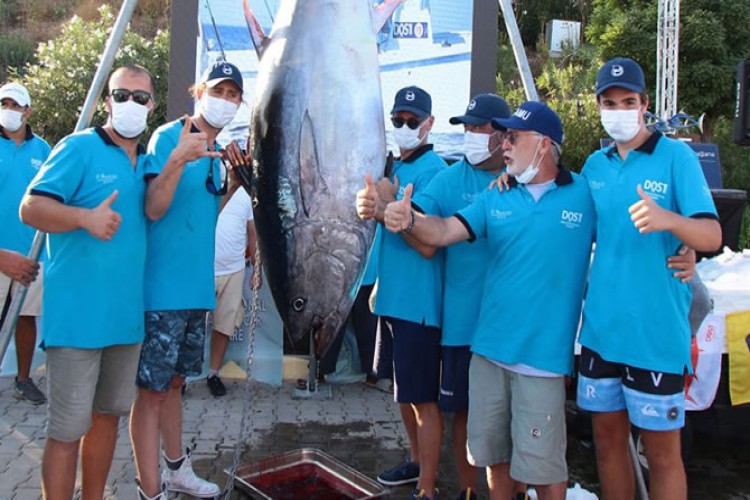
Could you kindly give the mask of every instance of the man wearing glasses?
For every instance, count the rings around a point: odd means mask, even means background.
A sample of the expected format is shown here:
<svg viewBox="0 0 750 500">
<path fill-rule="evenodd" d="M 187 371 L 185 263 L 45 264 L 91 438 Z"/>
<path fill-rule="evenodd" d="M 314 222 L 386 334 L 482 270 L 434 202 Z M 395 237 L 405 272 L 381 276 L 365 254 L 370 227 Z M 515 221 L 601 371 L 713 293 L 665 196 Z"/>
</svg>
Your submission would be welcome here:
<svg viewBox="0 0 750 500">
<path fill-rule="evenodd" d="M 145 130 L 147 118 L 155 107 L 153 81 L 148 71 L 138 65 L 115 69 L 109 80 L 106 102 L 109 118 L 106 125 L 87 129 L 63 138 L 31 182 L 21 205 L 21 217 L 24 222 L 48 234 L 44 281 L 42 328 L 47 359 L 48 406 L 47 435 L 42 462 L 42 486 L 45 500 L 70 499 L 74 493 L 79 447 L 82 459 L 82 497 L 102 498 L 114 451 L 120 416 L 127 414 L 134 398 L 134 382 L 144 330 L 143 307 L 143 278 L 146 254 L 146 220 L 143 209 L 146 185 L 142 177 L 150 158 L 139 144 L 139 136 Z"/>
<path fill-rule="evenodd" d="M 145 287 L 146 333 L 137 374 L 137 394 L 131 415 L 131 437 L 143 499 L 167 498 L 160 486 L 165 485 L 168 491 L 182 492 L 200 498 L 214 497 L 220 493 L 218 485 L 196 477 L 189 457 L 182 445 L 182 386 L 186 377 L 202 373 L 207 311 L 215 309 L 214 266 L 215 228 L 223 197 L 230 198 L 239 183 L 228 192 L 228 174 L 215 138 L 234 117 L 242 99 L 243 81 L 237 66 L 219 60 L 208 69 L 194 90 L 199 105 L 195 114 L 163 125 L 152 135 L 148 149 L 155 159 L 146 172 L 147 186 L 145 209 L 149 221 Z M 160 478 L 159 467 L 160 436 L 166 466 Z"/>
<path fill-rule="evenodd" d="M 428 245 L 440 247 L 464 241 L 487 240 L 486 274 L 478 322 L 471 344 L 472 355 L 469 371 L 469 414 L 467 428 L 469 462 L 489 469 L 488 482 L 491 498 L 510 498 L 513 480 L 535 486 L 540 499 L 564 499 L 566 494 L 567 472 L 565 452 L 564 376 L 572 372 L 574 344 L 594 233 L 595 213 L 587 181 L 559 165 L 563 135 L 562 124 L 557 114 L 541 102 L 525 102 L 510 118 L 493 118 L 493 127 L 506 131 L 502 145 L 505 163 L 514 188 L 503 192 L 487 189 L 470 205 L 447 218 L 424 216 L 415 212 L 411 205 L 412 187 L 407 185 L 403 199 L 388 205 L 384 214 L 386 229 L 396 233 L 404 233 Z"/>
<path fill-rule="evenodd" d="M 42 278 L 34 280 L 39 264 L 27 258 L 35 232 L 33 228 L 22 223 L 18 216 L 19 205 L 28 185 L 50 153 L 50 145 L 33 132 L 27 122 L 31 112 L 31 101 L 27 88 L 13 81 L 0 87 L 0 179 L 0 217 L 5 223 L 0 235 L 0 249 L 4 249 L 13 266 L 9 269 L 0 268 L 0 307 L 10 304 L 12 281 L 18 281 L 29 288 L 16 325 L 15 342 L 17 369 L 14 397 L 35 404 L 46 403 L 46 397 L 37 387 L 30 376 L 31 365 L 37 337 L 36 320 L 41 314 Z"/>
<path fill-rule="evenodd" d="M 383 232 L 380 246 L 378 286 L 374 314 L 383 318 L 379 327 L 381 337 L 392 337 L 394 369 L 394 400 L 400 404 L 401 415 L 410 441 L 411 459 L 377 476 L 380 482 L 389 486 L 418 482 L 412 498 L 437 498 L 436 481 L 442 432 L 442 419 L 437 405 L 440 379 L 440 334 L 442 299 L 442 254 L 431 248 L 414 250 L 401 235 Z M 423 190 L 433 177 L 447 166 L 427 141 L 434 119 L 431 113 L 432 104 L 430 95 L 422 89 L 412 86 L 397 91 L 392 111 L 393 135 L 402 156 L 394 163 L 393 179 L 382 179 L 376 187 L 370 177 L 366 177 L 366 187 L 357 194 L 357 210 L 361 218 L 382 221 L 386 202 L 403 197 L 403 188 L 398 188 L 399 182 L 412 184 L 417 192 Z"/>
</svg>

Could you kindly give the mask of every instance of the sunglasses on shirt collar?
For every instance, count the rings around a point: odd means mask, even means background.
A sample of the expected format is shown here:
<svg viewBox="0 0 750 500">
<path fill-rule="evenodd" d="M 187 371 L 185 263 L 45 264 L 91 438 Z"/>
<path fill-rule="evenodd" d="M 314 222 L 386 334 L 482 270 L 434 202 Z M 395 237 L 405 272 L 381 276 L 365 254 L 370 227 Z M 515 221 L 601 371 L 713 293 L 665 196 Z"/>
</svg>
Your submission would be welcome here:
<svg viewBox="0 0 750 500">
<path fill-rule="evenodd" d="M 218 159 L 214 158 L 211 158 L 207 177 L 205 183 L 206 188 L 209 193 L 213 195 L 223 196 L 227 193 L 228 187 L 228 171 L 225 163 L 223 159 L 219 157 L 220 165 L 220 177 L 223 179 L 221 188 L 217 188 L 215 184 L 213 171 L 214 169 L 214 162 Z"/>
<path fill-rule="evenodd" d="M 115 103 L 124 103 L 132 96 L 134 102 L 140 105 L 145 105 L 152 99 L 152 95 L 148 92 L 143 90 L 137 90 L 131 91 L 127 89 L 113 89 L 110 94 Z"/>
</svg>

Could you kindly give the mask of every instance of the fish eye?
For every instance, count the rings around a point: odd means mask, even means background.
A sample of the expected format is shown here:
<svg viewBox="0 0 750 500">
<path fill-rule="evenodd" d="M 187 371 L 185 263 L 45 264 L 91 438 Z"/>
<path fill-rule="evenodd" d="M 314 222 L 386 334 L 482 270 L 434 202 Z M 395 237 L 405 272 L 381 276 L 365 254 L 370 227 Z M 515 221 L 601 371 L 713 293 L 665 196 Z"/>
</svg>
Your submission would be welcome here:
<svg viewBox="0 0 750 500">
<path fill-rule="evenodd" d="M 293 309 L 297 312 L 300 312 L 305 309 L 306 301 L 304 298 L 297 298 L 292 301 L 292 305 Z"/>
</svg>

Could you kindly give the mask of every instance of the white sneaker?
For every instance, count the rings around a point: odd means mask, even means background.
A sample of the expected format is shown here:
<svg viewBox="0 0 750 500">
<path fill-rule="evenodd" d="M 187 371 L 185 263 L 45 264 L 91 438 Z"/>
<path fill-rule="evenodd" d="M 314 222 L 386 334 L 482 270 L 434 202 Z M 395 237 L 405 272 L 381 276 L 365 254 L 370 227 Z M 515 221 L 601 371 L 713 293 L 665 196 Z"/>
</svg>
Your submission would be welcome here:
<svg viewBox="0 0 750 500">
<path fill-rule="evenodd" d="M 162 483 L 165 484 L 168 491 L 183 493 L 200 498 L 211 498 L 219 495 L 221 491 L 218 485 L 200 478 L 196 476 L 193 470 L 190 456 L 188 451 L 185 456 L 183 462 L 178 470 L 173 471 L 166 466 L 162 473 Z"/>
<path fill-rule="evenodd" d="M 137 487 L 138 496 L 139 500 L 167 500 L 167 495 L 166 491 L 163 490 L 156 495 L 157 496 L 150 497 L 144 493 L 140 487 Z"/>
</svg>

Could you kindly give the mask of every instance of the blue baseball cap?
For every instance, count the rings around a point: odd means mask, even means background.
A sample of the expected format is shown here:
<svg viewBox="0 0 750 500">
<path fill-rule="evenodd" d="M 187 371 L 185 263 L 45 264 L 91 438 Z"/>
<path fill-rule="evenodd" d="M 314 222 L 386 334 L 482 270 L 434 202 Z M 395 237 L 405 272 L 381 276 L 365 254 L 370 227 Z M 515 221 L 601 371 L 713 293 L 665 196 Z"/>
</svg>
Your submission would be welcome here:
<svg viewBox="0 0 750 500">
<path fill-rule="evenodd" d="M 464 115 L 452 117 L 448 121 L 454 125 L 461 124 L 482 125 L 489 122 L 494 118 L 508 118 L 510 115 L 510 109 L 505 100 L 498 96 L 493 94 L 481 94 L 472 98 L 467 107 Z"/>
<path fill-rule="evenodd" d="M 420 88 L 415 86 L 411 86 L 400 89 L 396 94 L 393 107 L 391 111 L 392 114 L 401 111 L 407 111 L 413 113 L 419 117 L 424 118 L 431 115 L 432 101 L 430 96 L 427 92 Z"/>
<path fill-rule="evenodd" d="M 202 82 L 205 83 L 208 88 L 212 88 L 223 81 L 230 80 L 238 87 L 241 92 L 243 91 L 243 79 L 240 71 L 236 66 L 228 62 L 222 60 L 218 60 L 208 67 L 202 78 Z"/>
<path fill-rule="evenodd" d="M 506 129 L 534 131 L 548 137 L 558 144 L 562 144 L 564 136 L 562 123 L 557 113 L 545 104 L 537 101 L 528 101 L 521 104 L 511 117 L 504 119 L 500 119 L 496 118 L 492 120 L 493 128 L 501 130 Z"/>
<path fill-rule="evenodd" d="M 608 61 L 600 68 L 596 78 L 596 97 L 606 90 L 613 87 L 618 87 L 633 91 L 640 94 L 644 92 L 646 88 L 644 74 L 642 69 L 638 63 L 631 59 L 619 57 Z"/>
</svg>

